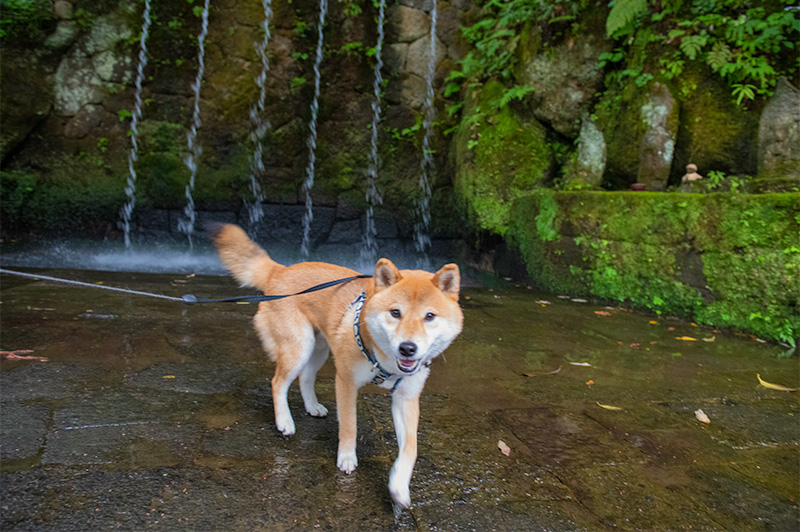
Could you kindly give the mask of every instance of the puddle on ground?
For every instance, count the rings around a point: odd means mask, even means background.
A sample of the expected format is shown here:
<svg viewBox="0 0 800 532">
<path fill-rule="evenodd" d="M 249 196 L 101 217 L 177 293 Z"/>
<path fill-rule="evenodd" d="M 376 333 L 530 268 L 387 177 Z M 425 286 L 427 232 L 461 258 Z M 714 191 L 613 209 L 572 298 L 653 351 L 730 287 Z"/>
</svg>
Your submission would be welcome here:
<svg viewBox="0 0 800 532">
<path fill-rule="evenodd" d="M 795 388 L 800 384 L 798 357 L 781 358 L 783 348 L 753 338 L 589 302 L 583 303 L 518 288 L 464 288 L 465 332 L 436 362 L 421 401 L 419 457 L 411 487 L 413 508 L 395 517 L 386 485 L 397 450 L 387 394 L 376 388 L 363 388 L 359 401 L 359 469 L 350 476 L 336 470 L 337 428 L 335 414 L 321 420 L 305 415 L 296 383 L 289 394 L 298 434 L 286 439 L 274 429 L 269 380 L 274 366 L 262 352 L 249 322 L 256 306 L 223 304 L 187 307 L 175 302 L 2 275 L 0 282 L 2 350 L 31 349 L 47 362 L 1 360 L 0 365 L 2 530 L 71 530 L 103 527 L 238 530 L 590 530 L 613 528 L 628 530 L 788 530 L 800 527 L 799 394 L 763 388 L 755 377 Z M 228 278 L 187 275 L 41 270 L 42 274 L 175 296 L 191 293 L 209 298 L 245 294 Z M 319 399 L 334 413 L 334 369 L 329 361 L 318 378 Z M 701 424 L 693 413 L 702 408 L 712 423 Z M 498 450 L 499 439 L 512 449 L 507 457 Z"/>
</svg>

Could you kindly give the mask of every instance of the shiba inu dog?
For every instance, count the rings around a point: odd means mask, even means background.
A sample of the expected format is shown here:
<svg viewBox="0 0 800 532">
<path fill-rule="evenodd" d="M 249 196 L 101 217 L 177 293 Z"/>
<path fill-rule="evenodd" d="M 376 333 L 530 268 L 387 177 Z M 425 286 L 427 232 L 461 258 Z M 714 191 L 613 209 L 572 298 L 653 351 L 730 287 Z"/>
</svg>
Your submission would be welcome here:
<svg viewBox="0 0 800 532">
<path fill-rule="evenodd" d="M 317 292 L 261 303 L 253 321 L 262 345 L 276 365 L 272 386 L 276 428 L 286 436 L 296 433 L 287 398 L 289 386 L 297 377 L 306 411 L 313 416 L 324 417 L 328 411 L 318 400 L 315 391 L 316 376 L 331 351 L 334 356 L 336 372 L 335 386 L 339 431 L 337 465 L 342 472 L 351 473 L 357 466 L 356 446 L 357 418 L 356 412 L 357 390 L 369 382 L 392 391 L 392 414 L 400 452 L 390 472 L 389 488 L 393 501 L 404 508 L 411 505 L 409 485 L 417 454 L 417 433 L 419 417 L 419 398 L 430 371 L 431 361 L 445 350 L 462 330 L 463 316 L 459 306 L 460 274 L 457 264 L 447 264 L 434 274 L 415 270 L 399 270 L 387 258 L 377 261 L 373 278 L 358 278 Z M 210 231 L 223 263 L 241 285 L 257 288 L 270 295 L 291 294 L 322 283 L 358 275 L 354 270 L 327 263 L 307 262 L 287 267 L 276 263 L 236 225 L 218 225 Z"/>
</svg>

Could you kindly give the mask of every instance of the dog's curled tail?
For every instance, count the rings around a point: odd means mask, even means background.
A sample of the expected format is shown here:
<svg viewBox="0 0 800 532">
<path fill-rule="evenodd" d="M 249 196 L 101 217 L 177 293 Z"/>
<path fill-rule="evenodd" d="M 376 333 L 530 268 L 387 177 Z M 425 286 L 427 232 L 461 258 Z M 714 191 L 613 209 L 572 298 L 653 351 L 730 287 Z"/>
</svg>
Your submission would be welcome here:
<svg viewBox="0 0 800 532">
<path fill-rule="evenodd" d="M 233 224 L 218 224 L 207 225 L 207 230 L 217 249 L 220 258 L 224 265 L 231 273 L 241 286 L 263 289 L 271 272 L 278 264 L 271 259 L 265 250 L 249 238 L 245 231 Z"/>
</svg>

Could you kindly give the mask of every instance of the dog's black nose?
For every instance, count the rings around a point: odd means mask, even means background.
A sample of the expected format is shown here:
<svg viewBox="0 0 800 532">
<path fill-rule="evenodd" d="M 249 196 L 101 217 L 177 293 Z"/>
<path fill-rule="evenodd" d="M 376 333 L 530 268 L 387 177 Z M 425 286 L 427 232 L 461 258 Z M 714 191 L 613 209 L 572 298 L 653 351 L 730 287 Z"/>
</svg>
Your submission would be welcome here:
<svg viewBox="0 0 800 532">
<path fill-rule="evenodd" d="M 407 342 L 402 342 L 399 346 L 399 350 L 400 354 L 407 357 L 411 357 L 415 355 L 417 351 L 417 346 L 415 343 L 406 341 Z"/>
</svg>

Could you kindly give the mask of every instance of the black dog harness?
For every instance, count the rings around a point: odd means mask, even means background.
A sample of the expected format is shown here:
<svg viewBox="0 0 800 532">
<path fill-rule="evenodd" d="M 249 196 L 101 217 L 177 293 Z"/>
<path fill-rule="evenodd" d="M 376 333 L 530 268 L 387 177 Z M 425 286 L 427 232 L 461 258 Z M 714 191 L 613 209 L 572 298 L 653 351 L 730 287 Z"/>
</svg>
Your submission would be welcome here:
<svg viewBox="0 0 800 532">
<path fill-rule="evenodd" d="M 366 297 L 366 293 L 362 292 L 357 299 L 352 302 L 350 306 L 356 306 L 353 329 L 356 342 L 362 352 L 377 372 L 369 383 L 379 385 L 394 378 L 396 380 L 390 392 L 395 392 L 403 377 L 386 371 L 379 363 L 375 355 L 364 346 L 361 336 L 359 319 Z"/>
</svg>

